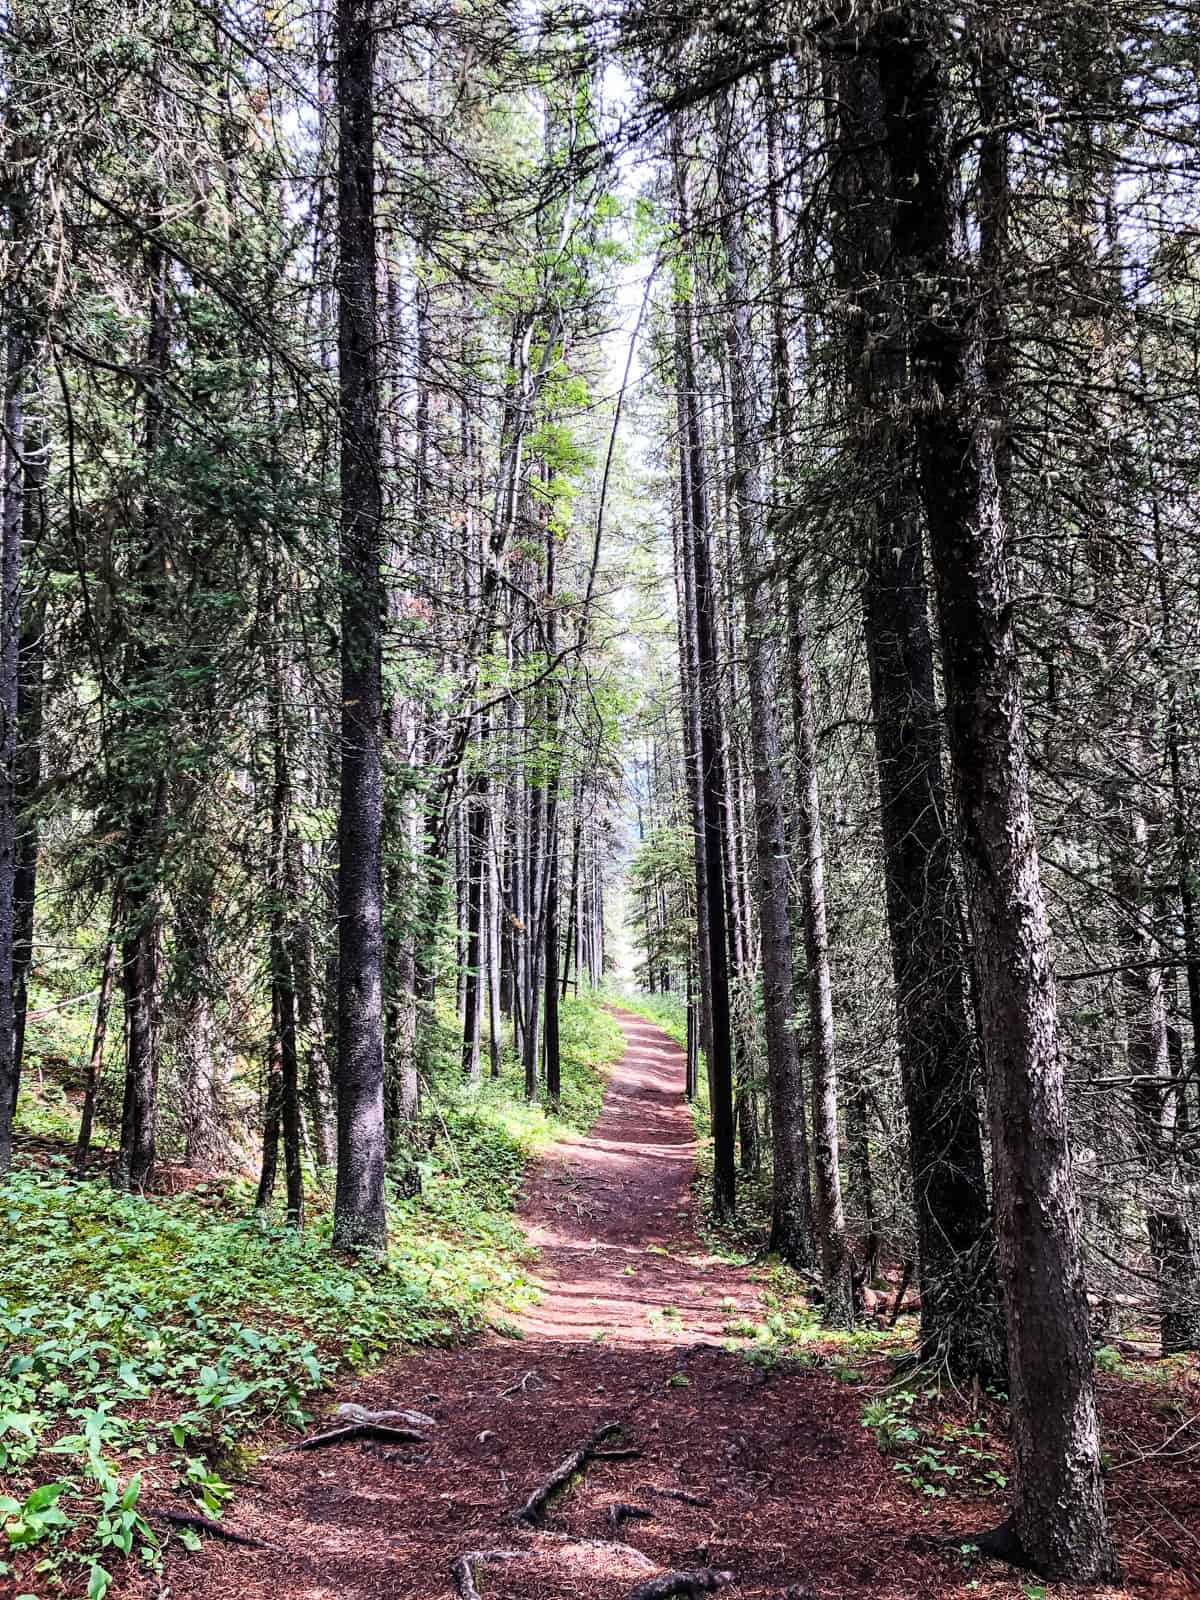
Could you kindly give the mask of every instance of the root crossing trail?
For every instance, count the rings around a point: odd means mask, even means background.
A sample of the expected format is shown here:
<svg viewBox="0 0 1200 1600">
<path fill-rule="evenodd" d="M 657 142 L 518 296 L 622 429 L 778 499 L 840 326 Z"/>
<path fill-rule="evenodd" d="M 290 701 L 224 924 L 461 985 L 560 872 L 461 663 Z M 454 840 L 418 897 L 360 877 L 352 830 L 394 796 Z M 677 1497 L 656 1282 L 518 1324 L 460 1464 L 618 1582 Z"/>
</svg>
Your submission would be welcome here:
<svg viewBox="0 0 1200 1600">
<path fill-rule="evenodd" d="M 265 1455 L 256 1463 L 228 1522 L 272 1546 L 256 1550 L 208 1539 L 201 1554 L 174 1558 L 169 1575 L 173 1600 L 467 1600 L 475 1590 L 487 1600 L 622 1600 L 674 1572 L 692 1572 L 738 1600 L 810 1600 L 1020 1594 L 1021 1586 L 1003 1580 L 968 1591 L 952 1559 L 910 1549 L 912 1531 L 944 1532 L 936 1517 L 923 1520 L 860 1428 L 860 1393 L 818 1370 L 762 1370 L 726 1346 L 726 1327 L 758 1314 L 759 1287 L 751 1273 L 719 1264 L 697 1241 L 690 1211 L 696 1147 L 683 1088 L 683 1054 L 662 1032 L 634 1016 L 620 1014 L 629 1047 L 611 1074 L 602 1114 L 591 1136 L 554 1147 L 528 1184 L 522 1215 L 540 1255 L 544 1297 L 524 1318 L 523 1339 L 404 1355 L 340 1398 L 376 1410 L 414 1408 L 437 1420 L 420 1445 L 359 1438 L 311 1452 Z M 565 1490 L 552 1494 L 557 1468 L 564 1468 Z"/>
</svg>

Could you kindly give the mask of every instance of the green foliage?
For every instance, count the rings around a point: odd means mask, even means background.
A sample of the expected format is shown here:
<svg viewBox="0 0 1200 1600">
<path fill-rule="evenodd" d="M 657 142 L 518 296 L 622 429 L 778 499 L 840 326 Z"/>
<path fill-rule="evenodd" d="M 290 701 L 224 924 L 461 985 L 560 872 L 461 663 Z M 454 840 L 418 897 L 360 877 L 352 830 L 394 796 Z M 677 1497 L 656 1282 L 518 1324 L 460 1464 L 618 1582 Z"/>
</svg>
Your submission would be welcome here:
<svg viewBox="0 0 1200 1600">
<path fill-rule="evenodd" d="M 400 1342 L 450 1342 L 528 1301 L 525 1243 L 512 1215 L 527 1159 L 563 1129 L 587 1129 L 599 1110 L 603 1085 L 599 1064 L 618 1055 L 623 1037 L 613 1018 L 589 1001 L 569 1000 L 563 1006 L 563 1092 L 560 1118 L 525 1102 L 516 1062 L 498 1079 L 465 1085 L 459 1073 L 438 1073 L 429 1104 L 420 1196 L 392 1202 L 388 1258 L 337 1259 L 330 1251 L 331 1217 L 319 1209 L 304 1234 L 248 1211 L 250 1195 L 244 1185 L 202 1186 L 172 1198 L 146 1199 L 68 1177 L 61 1164 L 14 1170 L 0 1190 L 0 1475 L 12 1493 L 0 1502 L 0 1526 L 13 1549 L 44 1548 L 45 1571 L 80 1562 L 89 1568 L 89 1593 L 104 1595 L 111 1555 L 157 1557 L 154 1535 L 137 1510 L 142 1469 L 164 1474 L 208 1516 L 221 1514 L 246 1441 L 265 1424 L 299 1428 L 340 1367 L 361 1367 Z M 37 1482 L 54 1461 L 54 1482 Z"/>
<path fill-rule="evenodd" d="M 882 1454 L 896 1456 L 892 1469 L 925 1499 L 944 1499 L 953 1490 L 966 1495 L 993 1495 L 1005 1490 L 1009 1481 L 998 1452 L 991 1448 L 983 1421 L 977 1418 L 969 1422 L 938 1419 L 939 1392 L 933 1387 L 920 1391 L 898 1387 L 884 1392 L 865 1403 L 861 1414 L 862 1426 L 872 1433 Z"/>
</svg>

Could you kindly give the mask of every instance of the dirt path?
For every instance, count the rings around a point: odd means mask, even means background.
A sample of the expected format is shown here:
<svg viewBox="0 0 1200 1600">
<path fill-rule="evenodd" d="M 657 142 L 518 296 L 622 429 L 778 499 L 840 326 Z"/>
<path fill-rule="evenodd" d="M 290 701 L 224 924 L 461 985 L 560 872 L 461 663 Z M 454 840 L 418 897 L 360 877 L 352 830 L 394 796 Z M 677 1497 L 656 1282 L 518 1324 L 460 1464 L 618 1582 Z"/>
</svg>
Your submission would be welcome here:
<svg viewBox="0 0 1200 1600">
<path fill-rule="evenodd" d="M 817 1370 L 763 1372 L 721 1343 L 728 1318 L 754 1312 L 758 1291 L 750 1274 L 718 1264 L 698 1246 L 689 1222 L 695 1147 L 682 1093 L 683 1055 L 660 1031 L 633 1016 L 620 1016 L 630 1045 L 610 1079 L 603 1113 L 590 1138 L 557 1146 L 530 1183 L 522 1215 L 542 1252 L 544 1300 L 525 1317 L 524 1339 L 404 1356 L 342 1397 L 374 1407 L 417 1406 L 439 1419 L 427 1447 L 404 1449 L 357 1443 L 315 1453 L 260 1459 L 229 1520 L 275 1545 L 268 1553 L 208 1542 L 199 1556 L 175 1560 L 170 1575 L 173 1600 L 446 1600 L 454 1594 L 450 1563 L 463 1551 L 507 1549 L 522 1555 L 480 1571 L 485 1600 L 618 1600 L 656 1571 L 712 1566 L 736 1573 L 730 1596 L 799 1600 L 1022 1594 L 1006 1579 L 967 1589 L 953 1561 L 909 1549 L 912 1531 L 940 1531 L 938 1515 L 926 1520 L 862 1432 L 859 1393 Z M 611 1420 L 640 1458 L 597 1462 L 550 1512 L 544 1534 L 515 1529 L 512 1513 L 569 1450 Z M 616 1502 L 632 1502 L 655 1513 L 613 1532 L 608 1513 Z"/>
</svg>

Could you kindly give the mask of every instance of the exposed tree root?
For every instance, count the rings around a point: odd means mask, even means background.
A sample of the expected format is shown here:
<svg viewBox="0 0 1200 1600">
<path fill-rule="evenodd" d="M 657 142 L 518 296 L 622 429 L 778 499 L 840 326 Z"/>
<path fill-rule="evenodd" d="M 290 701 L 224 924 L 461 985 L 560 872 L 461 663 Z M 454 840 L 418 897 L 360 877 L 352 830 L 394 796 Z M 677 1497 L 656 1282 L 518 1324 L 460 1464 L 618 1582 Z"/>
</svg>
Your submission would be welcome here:
<svg viewBox="0 0 1200 1600">
<path fill-rule="evenodd" d="M 539 1538 L 624 1556 L 646 1571 L 655 1571 L 655 1563 L 643 1552 L 632 1545 L 622 1541 L 608 1540 L 541 1529 L 533 1529 L 534 1534 Z"/>
<path fill-rule="evenodd" d="M 357 1424 L 390 1426 L 403 1425 L 417 1429 L 437 1427 L 436 1419 L 427 1413 L 408 1408 L 371 1410 L 351 1401 L 338 1406 L 331 1415 L 331 1420 L 345 1424 Z"/>
<path fill-rule="evenodd" d="M 188 1513 L 154 1509 L 149 1512 L 150 1520 L 157 1518 L 179 1528 L 184 1528 L 208 1534 L 233 1544 L 249 1548 L 268 1549 L 278 1548 L 254 1536 L 240 1533 L 198 1513 Z"/>
<path fill-rule="evenodd" d="M 895 1327 L 903 1305 L 905 1294 L 912 1280 L 914 1268 L 914 1260 L 910 1257 L 906 1257 L 903 1263 L 901 1279 L 887 1325 L 890 1329 Z"/>
<path fill-rule="evenodd" d="M 357 1440 L 379 1440 L 394 1444 L 423 1444 L 428 1442 L 424 1435 L 411 1429 L 394 1427 L 372 1422 L 359 1422 L 309 1437 L 285 1449 L 281 1454 L 286 1454 L 317 1449 Z"/>
<path fill-rule="evenodd" d="M 914 1550 L 931 1551 L 959 1550 L 965 1545 L 971 1545 L 982 1555 L 1003 1561 L 1019 1570 L 1028 1571 L 1033 1570 L 1030 1560 L 1019 1540 L 1010 1518 L 997 1527 L 974 1535 L 957 1535 L 947 1538 L 937 1538 L 915 1535 L 907 1543 Z"/>
<path fill-rule="evenodd" d="M 593 1451 L 590 1460 L 595 1461 L 618 1461 L 640 1459 L 643 1453 L 640 1449 L 633 1447 L 610 1449 L 601 1449 Z"/>
<path fill-rule="evenodd" d="M 514 1516 L 516 1523 L 535 1528 L 541 1521 L 552 1502 L 567 1489 L 573 1479 L 582 1472 L 595 1457 L 597 1449 L 607 1439 L 620 1432 L 621 1423 L 611 1421 L 595 1431 L 588 1440 L 569 1455 L 538 1485 Z"/>
<path fill-rule="evenodd" d="M 629 1592 L 624 1600 L 670 1600 L 679 1595 L 687 1600 L 695 1600 L 698 1595 L 712 1592 L 733 1582 L 735 1575 L 730 1571 L 706 1568 L 688 1571 L 672 1571 L 653 1579 Z"/>
<path fill-rule="evenodd" d="M 695 1494 L 687 1490 L 657 1487 L 649 1487 L 645 1492 L 654 1495 L 674 1500 L 687 1505 L 699 1507 L 709 1507 L 713 1504 L 711 1498 Z"/>
<path fill-rule="evenodd" d="M 619 1529 L 626 1521 L 645 1520 L 651 1520 L 655 1517 L 656 1513 L 650 1509 L 626 1502 L 616 1502 L 609 1506 L 607 1514 L 607 1520 L 614 1529 Z"/>
<path fill-rule="evenodd" d="M 518 1394 L 525 1394 L 532 1383 L 538 1388 L 545 1387 L 536 1370 L 530 1368 L 520 1378 L 501 1391 L 498 1398 L 510 1398 Z"/>
<path fill-rule="evenodd" d="M 456 1558 L 451 1567 L 459 1600 L 482 1600 L 475 1581 L 475 1569 L 477 1565 L 520 1559 L 528 1553 L 526 1551 L 499 1550 L 481 1550 L 466 1552 Z"/>
</svg>

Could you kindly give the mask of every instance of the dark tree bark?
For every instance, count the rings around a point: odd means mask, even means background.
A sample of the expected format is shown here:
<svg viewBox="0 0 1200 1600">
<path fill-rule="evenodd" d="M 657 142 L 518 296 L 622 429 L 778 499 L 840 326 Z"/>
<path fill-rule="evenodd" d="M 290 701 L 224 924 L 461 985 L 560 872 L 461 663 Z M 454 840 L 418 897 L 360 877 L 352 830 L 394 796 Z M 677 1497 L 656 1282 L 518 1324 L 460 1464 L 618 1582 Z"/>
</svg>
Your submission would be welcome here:
<svg viewBox="0 0 1200 1600">
<path fill-rule="evenodd" d="M 339 145 L 338 180 L 338 247 L 342 627 L 341 648 L 342 707 L 338 882 L 338 1157 L 334 1227 L 335 1247 L 382 1249 L 386 1245 L 382 879 L 382 514 L 377 343 L 374 100 L 375 17 L 373 0 L 339 0 L 337 13 Z"/>
<path fill-rule="evenodd" d="M 719 112 L 718 180 L 729 295 L 726 317 L 738 533 L 744 594 L 744 621 L 753 777 L 758 912 L 773 1163 L 772 1247 L 794 1266 L 809 1267 L 814 1257 L 807 1177 L 808 1149 L 804 1078 L 792 1022 L 794 982 L 781 744 L 777 704 L 776 600 L 766 573 L 773 560 L 767 535 L 761 423 L 754 389 L 757 364 L 751 322 L 751 291 L 741 236 L 748 197 L 746 177 L 737 164 L 732 101 L 725 96 Z M 832 1165 L 818 1161 L 822 1255 L 827 1305 L 834 1302 L 845 1276 L 840 1193 L 837 1186 L 836 1093 L 834 1089 Z M 832 1048 L 832 1011 L 827 1005 L 823 1019 L 814 1018 L 814 1030 L 827 1018 Z"/>
<path fill-rule="evenodd" d="M 862 479 L 868 485 L 872 515 L 862 553 L 864 630 L 870 674 L 901 1079 L 906 1109 L 918 1236 L 923 1353 L 960 1376 L 1004 1380 L 1005 1350 L 975 1087 L 976 1063 L 942 768 L 942 741 L 924 572 L 915 446 L 911 435 L 906 310 L 892 295 L 903 275 L 916 206 L 903 204 L 906 148 L 893 148 L 881 70 L 873 47 L 854 51 L 836 76 L 841 140 L 846 151 L 836 195 L 838 287 L 850 302 L 847 365 Z"/>
<path fill-rule="evenodd" d="M 118 972 L 118 935 L 121 919 L 120 902 L 114 897 L 108 933 L 104 949 L 88 1065 L 85 1078 L 80 1123 L 72 1160 L 72 1170 L 76 1176 L 83 1176 L 86 1170 L 91 1145 L 99 1086 L 102 1073 L 110 1007 Z"/>
<path fill-rule="evenodd" d="M 18 676 L 17 831 L 16 858 L 13 891 L 14 940 L 13 951 L 14 1081 L 19 1086 L 24 1047 L 29 977 L 32 964 L 40 834 L 36 803 L 41 778 L 47 611 L 47 596 L 42 592 L 31 607 L 24 607 Z M 49 464 L 44 436 L 33 457 L 28 456 L 24 507 L 25 541 L 32 549 L 41 543 L 46 468 Z"/>
<path fill-rule="evenodd" d="M 142 1190 L 151 1182 L 155 1158 L 159 1056 L 158 1001 L 162 838 L 167 819 L 169 787 L 165 770 L 134 773 L 129 786 L 122 893 L 123 908 L 122 969 L 126 1025 L 126 1073 L 120 1145 L 113 1180 L 119 1187 Z M 143 507 L 143 546 L 134 576 L 138 587 L 136 631 L 128 652 L 130 685 L 136 693 L 152 693 L 162 664 L 154 630 L 165 599 L 167 564 L 163 507 L 149 486 L 156 474 L 164 427 L 164 381 L 169 367 L 171 331 L 168 297 L 168 258 L 163 250 L 153 244 L 147 252 L 149 319 L 143 441 L 144 468 L 148 481 Z"/>
<path fill-rule="evenodd" d="M 548 778 L 545 909 L 543 925 L 544 1008 L 543 1013 L 543 1056 L 548 1105 L 557 1111 L 561 1092 L 561 1059 L 559 1025 L 559 938 L 560 862 L 559 818 L 561 794 L 560 691 L 557 681 L 551 677 L 546 690 L 547 745 L 551 770 Z M 545 556 L 546 651 L 551 660 L 556 655 L 558 642 L 556 582 L 556 533 L 549 520 L 546 527 Z"/>
<path fill-rule="evenodd" d="M 733 1078 L 725 874 L 723 869 L 725 793 L 718 648 L 715 609 L 717 600 L 711 560 L 703 433 L 697 391 L 694 307 L 687 301 L 682 339 L 677 339 L 677 382 L 685 401 L 686 429 L 680 444 L 687 455 L 687 480 L 690 496 L 682 535 L 688 547 L 683 570 L 692 579 L 688 601 L 690 634 L 694 635 L 700 807 L 703 843 L 703 878 L 696 888 L 704 898 L 707 928 L 707 974 L 708 985 L 706 1045 L 714 1151 L 713 1213 L 720 1219 L 733 1214 L 736 1202 Z M 676 134 L 674 158 L 678 220 L 685 244 L 691 234 L 685 164 Z"/>
<path fill-rule="evenodd" d="M 478 766 L 468 786 L 467 805 L 465 984 L 462 1066 L 464 1074 L 477 1080 L 481 1072 L 481 1049 L 485 892 L 485 858 L 488 814 L 488 785 L 484 763 L 488 729 L 486 720 L 480 730 L 477 752 Z"/>
<path fill-rule="evenodd" d="M 897 235 L 905 242 L 896 266 L 914 291 L 912 412 L 923 504 L 929 530 L 944 659 L 950 750 L 977 972 L 982 1039 L 987 1066 L 994 1181 L 1008 1336 L 1014 1453 L 1013 1532 L 1022 1556 L 1046 1576 L 1096 1582 L 1114 1574 L 1101 1476 L 1086 1297 L 1058 1039 L 1051 949 L 1029 793 L 1022 694 L 993 437 L 979 402 L 981 369 L 966 286 L 971 279 L 958 236 L 956 173 L 945 122 L 943 40 L 933 13 L 904 7 L 874 22 L 871 41 L 878 68 L 880 115 L 898 205 Z"/>
</svg>

